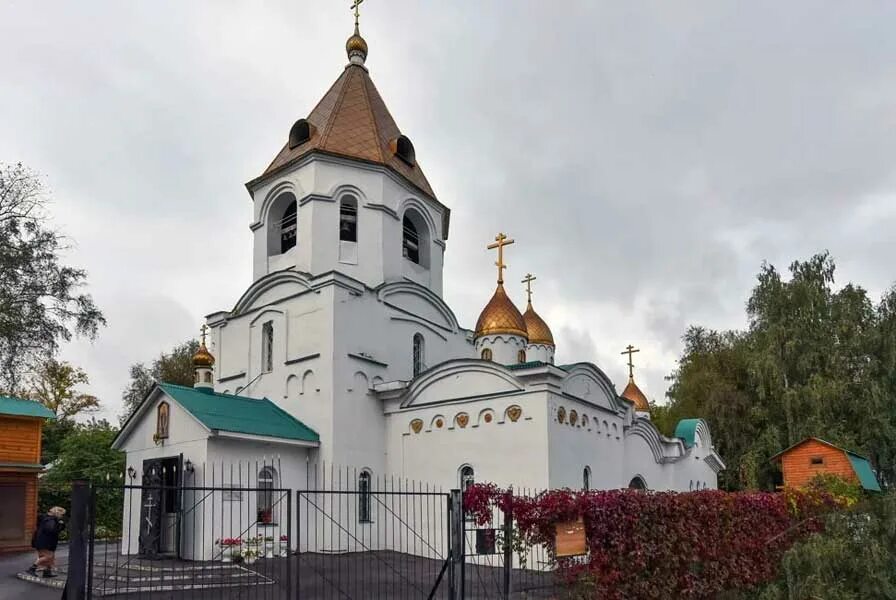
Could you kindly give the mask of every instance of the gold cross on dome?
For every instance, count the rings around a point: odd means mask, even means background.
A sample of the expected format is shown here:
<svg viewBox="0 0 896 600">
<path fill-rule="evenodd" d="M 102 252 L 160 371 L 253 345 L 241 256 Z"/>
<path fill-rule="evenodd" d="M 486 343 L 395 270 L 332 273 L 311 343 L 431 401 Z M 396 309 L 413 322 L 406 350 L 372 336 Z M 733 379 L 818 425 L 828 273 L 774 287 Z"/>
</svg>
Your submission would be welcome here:
<svg viewBox="0 0 896 600">
<path fill-rule="evenodd" d="M 353 4 L 349 7 L 354 10 L 355 23 L 355 27 L 358 28 L 359 14 L 359 5 L 365 0 L 353 0 Z"/>
<path fill-rule="evenodd" d="M 204 346 L 206 345 L 206 339 L 207 333 L 209 328 L 207 324 L 203 324 L 201 328 L 200 327 L 201 335 L 201 345 Z"/>
<path fill-rule="evenodd" d="M 624 351 L 620 353 L 624 355 L 627 354 L 628 356 L 628 361 L 629 373 L 630 379 L 633 378 L 633 366 L 632 355 L 640 351 L 640 349 L 636 349 L 633 345 L 629 344 Z"/>
<path fill-rule="evenodd" d="M 531 286 L 531 282 L 538 279 L 530 273 L 529 273 L 522 279 L 521 283 L 526 284 L 526 288 L 528 299 L 528 301 L 531 305 L 531 299 L 532 293 Z"/>
<path fill-rule="evenodd" d="M 503 247 L 515 243 L 513 239 L 508 239 L 504 233 L 499 233 L 495 238 L 495 243 L 488 245 L 487 250 L 498 249 L 498 258 L 495 264 L 498 268 L 498 277 L 497 284 L 503 284 L 503 271 L 507 266 L 503 261 Z"/>
</svg>

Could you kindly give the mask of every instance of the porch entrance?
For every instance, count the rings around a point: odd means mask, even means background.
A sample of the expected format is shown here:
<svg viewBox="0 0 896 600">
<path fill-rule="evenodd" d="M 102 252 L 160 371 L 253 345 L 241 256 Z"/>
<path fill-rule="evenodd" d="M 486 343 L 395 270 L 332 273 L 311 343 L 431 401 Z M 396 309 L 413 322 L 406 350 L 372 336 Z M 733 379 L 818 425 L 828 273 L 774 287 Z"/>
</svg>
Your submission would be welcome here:
<svg viewBox="0 0 896 600">
<path fill-rule="evenodd" d="M 168 557 L 180 557 L 179 546 L 180 533 L 179 529 L 182 488 L 182 455 L 179 456 L 144 460 L 142 482 L 140 498 L 141 514 L 139 536 L 139 555 L 147 558 Z"/>
</svg>

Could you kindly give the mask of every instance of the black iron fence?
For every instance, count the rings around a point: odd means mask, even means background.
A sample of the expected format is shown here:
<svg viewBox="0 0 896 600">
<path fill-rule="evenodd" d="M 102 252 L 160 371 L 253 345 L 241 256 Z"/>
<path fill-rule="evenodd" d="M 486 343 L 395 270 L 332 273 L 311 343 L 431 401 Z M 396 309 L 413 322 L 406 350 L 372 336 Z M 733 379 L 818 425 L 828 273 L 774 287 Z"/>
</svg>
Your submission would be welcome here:
<svg viewBox="0 0 896 600">
<path fill-rule="evenodd" d="M 396 478 L 375 478 L 360 470 L 310 471 L 304 490 L 274 488 L 268 480 L 198 479 L 197 485 L 130 485 L 89 485 L 80 481 L 73 486 L 71 525 L 72 543 L 68 575 L 72 598 L 95 598 L 128 594 L 128 598 L 303 599 L 352 598 L 464 599 L 471 598 L 562 598 L 553 558 L 547 548 L 521 545 L 509 510 L 494 509 L 490 523 L 476 524 L 463 511 L 461 493 Z M 112 497 L 121 497 L 117 515 L 110 521 L 118 527 L 96 522 L 97 502 Z"/>
</svg>

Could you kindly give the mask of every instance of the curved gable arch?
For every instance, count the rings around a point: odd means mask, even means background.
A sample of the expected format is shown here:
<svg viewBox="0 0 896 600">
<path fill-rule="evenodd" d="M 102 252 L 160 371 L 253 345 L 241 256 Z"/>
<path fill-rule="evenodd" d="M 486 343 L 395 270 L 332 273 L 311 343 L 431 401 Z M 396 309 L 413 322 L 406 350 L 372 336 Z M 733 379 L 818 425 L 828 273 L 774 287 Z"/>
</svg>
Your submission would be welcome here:
<svg viewBox="0 0 896 600">
<path fill-rule="evenodd" d="M 663 440 L 660 434 L 654 425 L 648 421 L 644 420 L 639 420 L 626 430 L 626 437 L 633 436 L 642 438 L 647 444 L 654 458 L 655 462 L 659 463 L 663 462 L 664 456 L 662 445 Z"/>
<path fill-rule="evenodd" d="M 524 384 L 502 365 L 473 359 L 458 359 L 444 362 L 430 369 L 411 383 L 402 402 L 402 407 L 434 403 L 451 400 L 519 392 L 525 389 Z"/>
<path fill-rule="evenodd" d="M 298 272 L 290 270 L 284 270 L 271 273 L 255 281 L 238 300 L 231 312 L 233 316 L 242 314 L 254 308 L 260 301 L 265 302 L 275 300 L 270 298 L 268 293 L 277 287 L 284 286 L 284 293 L 275 299 L 278 299 L 302 292 L 312 290 L 311 285 L 307 278 Z"/>
<path fill-rule="evenodd" d="M 603 371 L 591 363 L 578 363 L 568 370 L 561 384 L 564 392 L 575 397 L 580 398 L 612 410 L 618 410 L 620 407 L 615 389 L 612 383 Z M 575 385 L 583 381 L 585 385 Z"/>
<path fill-rule="evenodd" d="M 443 299 L 424 286 L 410 281 L 399 281 L 380 286 L 377 290 L 377 297 L 379 301 L 397 310 L 424 320 L 454 333 L 458 331 L 460 327 L 455 315 Z M 401 303 L 402 296 L 411 302 L 421 301 L 433 309 L 434 313 L 430 316 L 417 314 L 409 304 L 409 302 Z M 438 316 L 442 322 L 434 321 L 433 316 Z"/>
<path fill-rule="evenodd" d="M 330 191 L 329 195 L 335 202 L 339 203 L 344 196 L 351 196 L 357 199 L 359 208 L 360 206 L 368 204 L 369 201 L 366 194 L 357 186 L 349 184 L 338 184 Z"/>
</svg>

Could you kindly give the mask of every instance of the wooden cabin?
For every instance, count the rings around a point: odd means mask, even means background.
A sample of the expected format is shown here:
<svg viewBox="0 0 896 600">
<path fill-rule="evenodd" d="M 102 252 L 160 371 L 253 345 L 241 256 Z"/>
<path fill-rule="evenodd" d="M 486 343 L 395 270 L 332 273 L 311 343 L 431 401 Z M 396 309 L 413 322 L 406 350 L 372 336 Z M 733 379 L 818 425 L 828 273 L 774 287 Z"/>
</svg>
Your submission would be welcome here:
<svg viewBox="0 0 896 600">
<path fill-rule="evenodd" d="M 816 475 L 823 474 L 837 475 L 848 481 L 860 484 L 864 489 L 872 491 L 881 491 L 880 487 L 869 460 L 864 457 L 818 438 L 810 437 L 788 448 L 774 456 L 771 460 L 780 463 L 783 476 L 784 487 L 800 488 L 810 482 Z"/>
<path fill-rule="evenodd" d="M 47 418 L 56 418 L 51 411 L 38 402 L 0 396 L 0 553 L 29 549 L 37 514 L 37 495 L 38 475 L 43 469 L 40 460 L 43 423 Z"/>
</svg>

